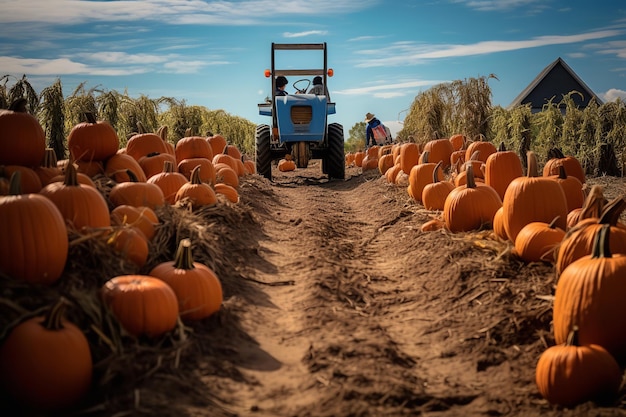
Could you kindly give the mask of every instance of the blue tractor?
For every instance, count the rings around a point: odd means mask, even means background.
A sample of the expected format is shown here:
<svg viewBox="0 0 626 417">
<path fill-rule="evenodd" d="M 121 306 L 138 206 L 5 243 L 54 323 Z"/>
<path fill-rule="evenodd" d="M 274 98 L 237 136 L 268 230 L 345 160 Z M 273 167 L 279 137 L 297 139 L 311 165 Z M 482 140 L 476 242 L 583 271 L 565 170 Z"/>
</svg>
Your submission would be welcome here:
<svg viewBox="0 0 626 417">
<path fill-rule="evenodd" d="M 272 176 L 272 162 L 278 159 L 284 158 L 286 154 L 291 154 L 298 168 L 306 168 L 311 159 L 321 159 L 322 171 L 331 179 L 345 179 L 345 164 L 343 126 L 337 123 L 328 123 L 328 115 L 336 114 L 335 103 L 331 101 L 327 86 L 327 78 L 333 75 L 333 70 L 327 67 L 327 54 L 326 43 L 304 44 L 285 44 L 271 43 L 271 69 L 265 71 L 265 76 L 271 79 L 272 96 L 258 105 L 260 115 L 271 117 L 271 124 L 259 124 L 256 129 L 256 144 L 255 157 L 257 173 L 271 180 Z M 322 56 L 323 64 L 317 67 L 305 69 L 284 69 L 276 68 L 276 51 L 318 51 Z M 276 79 L 280 76 L 295 76 L 299 78 L 292 84 L 296 93 L 283 96 L 276 94 Z M 307 92 L 312 80 L 303 77 L 316 77 L 322 77 L 324 94 L 311 94 Z M 294 65 L 292 60 L 288 66 Z"/>
</svg>

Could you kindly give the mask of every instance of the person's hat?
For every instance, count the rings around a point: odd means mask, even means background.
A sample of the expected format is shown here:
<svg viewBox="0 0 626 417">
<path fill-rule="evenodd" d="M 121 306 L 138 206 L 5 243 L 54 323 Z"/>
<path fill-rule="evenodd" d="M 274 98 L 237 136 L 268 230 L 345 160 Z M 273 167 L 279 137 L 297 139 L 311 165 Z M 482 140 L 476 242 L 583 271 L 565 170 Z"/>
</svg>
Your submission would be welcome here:
<svg viewBox="0 0 626 417">
<path fill-rule="evenodd" d="M 278 76 L 276 79 L 276 86 L 278 87 L 282 87 L 288 84 L 288 81 L 286 77 L 282 76 Z"/>
<path fill-rule="evenodd" d="M 312 82 L 313 85 L 322 85 L 322 77 L 320 76 L 315 76 Z"/>
<path fill-rule="evenodd" d="M 368 122 L 370 122 L 373 118 L 374 120 L 375 115 L 371 113 L 367 113 L 365 117 L 365 121 Z"/>
</svg>

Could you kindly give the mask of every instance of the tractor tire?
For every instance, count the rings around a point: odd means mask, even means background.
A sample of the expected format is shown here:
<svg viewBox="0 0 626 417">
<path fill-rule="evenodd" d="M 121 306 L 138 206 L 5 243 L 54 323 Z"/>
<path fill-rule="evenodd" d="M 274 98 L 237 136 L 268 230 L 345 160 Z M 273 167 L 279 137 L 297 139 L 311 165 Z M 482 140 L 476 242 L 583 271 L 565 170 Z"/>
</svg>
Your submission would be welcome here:
<svg viewBox="0 0 626 417">
<path fill-rule="evenodd" d="M 325 165 L 324 167 L 327 172 L 329 179 L 338 179 L 345 180 L 345 159 L 344 146 L 343 125 L 336 123 L 332 123 L 328 125 L 328 151 Z"/>
<path fill-rule="evenodd" d="M 258 174 L 261 175 L 270 180 L 272 179 L 271 165 L 272 159 L 272 155 L 270 145 L 270 126 L 265 124 L 256 126 L 255 149 L 255 153 L 256 169 Z"/>
</svg>

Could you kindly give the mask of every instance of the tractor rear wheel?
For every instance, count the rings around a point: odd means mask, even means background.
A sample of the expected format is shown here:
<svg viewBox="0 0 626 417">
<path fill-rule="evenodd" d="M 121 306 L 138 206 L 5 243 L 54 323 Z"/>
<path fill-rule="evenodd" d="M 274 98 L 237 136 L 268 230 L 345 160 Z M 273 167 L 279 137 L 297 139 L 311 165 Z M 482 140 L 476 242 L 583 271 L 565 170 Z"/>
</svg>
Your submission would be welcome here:
<svg viewBox="0 0 626 417">
<path fill-rule="evenodd" d="M 309 156 L 307 142 L 301 141 L 294 145 L 292 149 L 296 163 L 298 168 L 307 168 L 309 160 Z"/>
<path fill-rule="evenodd" d="M 343 125 L 336 123 L 332 123 L 328 125 L 328 152 L 325 161 L 325 170 L 327 172 L 329 179 L 338 179 L 345 180 L 345 159 L 344 146 Z"/>
<path fill-rule="evenodd" d="M 270 126 L 265 124 L 256 126 L 255 149 L 255 153 L 256 169 L 258 174 L 261 175 L 270 180 L 272 179 L 271 167 L 272 157 L 270 145 Z"/>
</svg>

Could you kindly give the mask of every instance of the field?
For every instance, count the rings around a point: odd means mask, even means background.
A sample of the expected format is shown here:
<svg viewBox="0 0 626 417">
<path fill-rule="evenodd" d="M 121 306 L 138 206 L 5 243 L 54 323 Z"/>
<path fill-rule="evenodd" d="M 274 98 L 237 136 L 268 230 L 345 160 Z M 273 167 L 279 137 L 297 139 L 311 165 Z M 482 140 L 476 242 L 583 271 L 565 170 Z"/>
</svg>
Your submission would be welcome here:
<svg viewBox="0 0 626 417">
<path fill-rule="evenodd" d="M 284 417 L 403 416 L 625 416 L 624 391 L 613 404 L 586 403 L 570 409 L 553 406 L 540 397 L 534 382 L 535 365 L 540 354 L 555 342 L 551 334 L 552 298 L 556 281 L 552 264 L 543 263 L 524 264 L 511 253 L 511 248 L 485 231 L 453 234 L 445 231 L 422 233 L 419 226 L 436 214 L 411 201 L 404 188 L 391 185 L 373 171 L 347 168 L 346 181 L 327 182 L 316 160 L 307 168 L 285 173 L 275 171 L 274 183 L 258 176 L 247 176 L 240 186 L 241 201 L 194 213 L 179 213 L 166 208 L 159 214 L 164 223 L 157 233 L 149 266 L 171 256 L 172 243 L 181 237 L 194 236 L 198 245 L 193 258 L 212 266 L 222 281 L 225 301 L 219 313 L 206 320 L 180 326 L 166 338 L 155 340 L 121 338 L 116 342 L 87 329 L 97 361 L 93 392 L 75 412 L 86 416 L 243 416 Z M 70 294 L 75 302 L 119 268 L 111 258 L 99 259 L 91 243 L 75 241 L 65 284 L 25 296 L 23 288 L 4 277 L 1 307 L 6 324 L 7 317 L 60 293 Z M 589 184 L 601 184 L 608 199 L 625 193 L 622 178 L 590 178 Z M 15 406 L 6 398 L 0 398 L 3 408 Z M 40 415 L 26 411 L 19 415 Z"/>
</svg>

